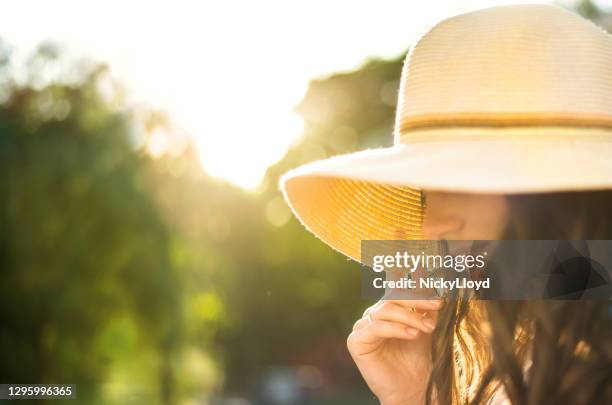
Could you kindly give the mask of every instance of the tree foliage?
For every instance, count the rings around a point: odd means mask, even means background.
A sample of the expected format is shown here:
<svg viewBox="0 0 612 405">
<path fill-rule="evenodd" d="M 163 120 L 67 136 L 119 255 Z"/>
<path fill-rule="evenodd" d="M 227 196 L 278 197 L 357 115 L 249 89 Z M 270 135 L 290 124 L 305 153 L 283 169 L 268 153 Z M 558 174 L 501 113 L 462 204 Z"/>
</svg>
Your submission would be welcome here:
<svg viewBox="0 0 612 405">
<path fill-rule="evenodd" d="M 86 64 L 74 67 L 79 71 L 51 75 L 64 62 L 50 46 L 41 47 L 26 64 L 27 80 L 21 84 L 10 68 L 9 48 L 3 46 L 1 89 L 5 97 L 0 107 L 0 189 L 4 192 L 0 204 L 0 279 L 2 330 L 0 334 L 0 380 L 6 383 L 77 383 L 79 398 L 86 400 L 100 395 L 98 383 L 105 378 L 118 336 L 136 330 L 140 342 L 159 355 L 159 382 L 164 372 L 164 366 L 180 338 L 181 276 L 173 270 L 170 252 L 170 234 L 144 186 L 150 172 L 148 160 L 130 145 L 132 133 L 130 114 L 106 100 L 101 87 L 109 78 L 104 67 Z"/>
</svg>

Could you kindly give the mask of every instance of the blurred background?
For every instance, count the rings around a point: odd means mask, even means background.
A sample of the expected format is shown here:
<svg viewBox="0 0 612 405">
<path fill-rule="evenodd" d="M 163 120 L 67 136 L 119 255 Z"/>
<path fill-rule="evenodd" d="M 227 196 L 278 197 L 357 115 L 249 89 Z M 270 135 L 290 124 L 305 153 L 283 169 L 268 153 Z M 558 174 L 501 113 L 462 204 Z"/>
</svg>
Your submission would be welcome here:
<svg viewBox="0 0 612 405">
<path fill-rule="evenodd" d="M 277 187 L 279 175 L 303 163 L 364 148 L 390 146 L 401 64 L 408 48 L 423 30 L 441 18 L 473 9 L 516 2 L 509 1 L 247 2 L 214 2 L 22 1 L 4 5 L 0 20 L 0 383 L 77 383 L 78 404 L 217 404 L 222 405 L 377 404 L 352 363 L 344 342 L 354 322 L 370 303 L 360 299 L 358 264 L 350 262 L 309 234 L 292 216 Z M 610 1 L 565 1 L 558 4 L 581 13 L 607 29 L 612 26 Z"/>
</svg>

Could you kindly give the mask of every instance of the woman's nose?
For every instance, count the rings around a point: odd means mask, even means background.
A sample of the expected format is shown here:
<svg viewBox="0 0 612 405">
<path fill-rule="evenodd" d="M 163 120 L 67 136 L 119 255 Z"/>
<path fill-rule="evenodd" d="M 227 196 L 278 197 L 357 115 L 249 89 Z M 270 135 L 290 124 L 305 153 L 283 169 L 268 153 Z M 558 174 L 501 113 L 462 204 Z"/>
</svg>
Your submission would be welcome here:
<svg viewBox="0 0 612 405">
<path fill-rule="evenodd" d="M 423 234 L 426 240 L 437 240 L 446 239 L 450 240 L 455 239 L 460 239 L 459 234 L 463 226 L 463 222 L 458 218 L 456 218 L 445 216 L 427 215 L 426 212 L 423 222 Z"/>
</svg>

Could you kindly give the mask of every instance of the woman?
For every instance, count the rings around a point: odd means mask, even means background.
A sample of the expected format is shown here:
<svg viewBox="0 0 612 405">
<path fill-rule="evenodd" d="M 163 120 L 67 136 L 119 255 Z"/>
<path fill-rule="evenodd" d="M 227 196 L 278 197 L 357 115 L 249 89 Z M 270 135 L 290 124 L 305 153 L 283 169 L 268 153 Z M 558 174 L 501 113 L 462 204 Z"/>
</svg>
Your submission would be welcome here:
<svg viewBox="0 0 612 405">
<path fill-rule="evenodd" d="M 379 302 L 366 310 L 363 317 L 356 322 L 348 340 L 349 350 L 366 381 L 383 404 L 441 403 L 465 403 L 469 393 L 474 403 L 485 403 L 492 397 L 499 404 L 506 395 L 515 404 L 584 404 L 609 403 L 612 398 L 612 330 L 608 302 L 543 301 L 539 302 L 450 301 L 442 308 L 443 302 L 431 300 L 417 301 L 398 300 Z M 591 192 L 511 196 L 425 192 L 427 204 L 423 228 L 426 239 L 472 240 L 522 239 L 612 239 L 612 192 Z M 463 358 L 463 377 L 456 375 L 453 353 L 454 345 Z M 528 382 L 524 381 L 522 368 L 530 362 Z M 519 329 L 527 337 L 525 342 L 514 340 Z M 589 348 L 589 354 L 575 354 L 581 348 Z M 560 344 L 558 336 L 567 336 L 568 340 Z M 527 352 L 534 353 L 533 361 L 525 357 Z M 504 390 L 497 390 L 496 384 L 502 382 Z M 479 382 L 473 381 L 476 374 L 481 374 Z M 492 334 L 485 339 L 484 330 Z"/>
<path fill-rule="evenodd" d="M 308 229 L 332 247 L 355 261 L 361 261 L 361 243 L 368 240 L 610 239 L 612 232 L 612 99 L 612 37 L 593 24 L 559 7 L 540 5 L 494 7 L 453 17 L 436 24 L 411 48 L 402 71 L 395 130 L 395 147 L 379 150 L 368 150 L 305 165 L 286 174 L 281 181 L 282 189 L 295 214 Z M 612 403 L 612 340 L 609 301 L 432 301 L 383 300 L 368 308 L 347 339 L 349 350 L 368 385 L 383 404 L 583 404 Z"/>
</svg>

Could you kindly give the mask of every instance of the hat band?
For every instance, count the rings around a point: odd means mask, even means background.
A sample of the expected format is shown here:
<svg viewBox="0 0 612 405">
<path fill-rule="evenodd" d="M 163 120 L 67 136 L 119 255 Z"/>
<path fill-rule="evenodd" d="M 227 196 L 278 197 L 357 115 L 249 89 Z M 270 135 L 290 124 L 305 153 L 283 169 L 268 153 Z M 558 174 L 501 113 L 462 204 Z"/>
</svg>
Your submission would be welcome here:
<svg viewBox="0 0 612 405">
<path fill-rule="evenodd" d="M 395 133 L 395 145 L 405 145 L 426 142 L 526 142 L 532 143 L 537 142 L 558 143 L 562 142 L 599 143 L 612 143 L 612 128 L 565 126 L 540 125 L 542 126 L 512 126 L 498 127 L 476 126 L 432 127 L 415 129 L 404 133 Z"/>
<path fill-rule="evenodd" d="M 400 117 L 399 132 L 403 134 L 415 130 L 446 128 L 451 127 L 488 127 L 492 128 L 507 127 L 570 127 L 603 128 L 612 128 L 612 116 L 605 114 L 577 113 L 533 113 L 475 112 L 463 112 L 459 113 L 446 113 L 426 114 Z"/>
</svg>

